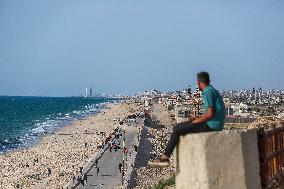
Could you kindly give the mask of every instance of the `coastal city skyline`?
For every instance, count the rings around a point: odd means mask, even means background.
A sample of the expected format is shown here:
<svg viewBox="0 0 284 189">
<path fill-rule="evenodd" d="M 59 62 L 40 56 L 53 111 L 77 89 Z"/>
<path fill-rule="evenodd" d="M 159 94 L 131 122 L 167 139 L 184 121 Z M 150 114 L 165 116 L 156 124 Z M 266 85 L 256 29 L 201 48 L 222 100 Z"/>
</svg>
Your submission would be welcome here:
<svg viewBox="0 0 284 189">
<path fill-rule="evenodd" d="M 182 88 L 174 90 L 169 91 L 171 90 L 166 91 L 158 90 L 156 88 L 148 90 L 140 91 L 131 94 L 117 93 L 118 94 L 112 93 L 103 93 L 99 91 L 94 91 L 93 87 L 88 87 L 84 88 L 80 91 L 77 92 L 77 94 L 73 95 L 56 96 L 40 95 L 26 95 L 28 97 L 76 97 L 93 98 L 91 97 L 100 98 L 127 98 L 133 96 L 144 94 L 152 93 L 155 92 L 167 94 L 178 93 L 187 93 L 188 89 L 189 86 L 192 92 L 197 91 L 198 91 L 197 87 L 189 85 L 185 86 Z M 278 88 L 273 88 L 269 89 L 260 87 L 251 87 L 253 88 L 236 89 L 224 90 L 220 90 L 220 92 L 224 94 L 231 93 L 236 93 L 245 94 L 254 90 L 258 91 L 261 90 L 266 93 L 272 93 L 277 92 L 284 93 L 284 89 Z M 0 96 L 22 96 L 24 97 L 25 95 L 16 95 L 0 94 Z"/>
<path fill-rule="evenodd" d="M 163 91 L 174 91 L 188 85 L 195 85 L 196 73 L 200 71 L 208 71 L 212 78 L 213 85 L 220 90 L 256 88 L 260 87 L 268 89 L 284 88 L 280 81 L 284 79 L 282 72 L 284 68 L 284 42 L 283 11 L 284 5 L 283 1 L 246 1 L 230 2 L 224 1 L 212 2 L 184 1 L 179 3 L 167 1 L 155 1 L 136 2 L 124 1 L 120 2 L 110 1 L 106 2 L 92 1 L 79 2 L 75 1 L 36 1 L 32 3 L 25 1 L 4 1 L 0 2 L 0 87 L 0 95 L 41 96 L 70 96 L 79 95 L 85 87 L 93 86 L 94 91 L 109 94 L 131 94 L 141 91 L 155 89 Z"/>
</svg>

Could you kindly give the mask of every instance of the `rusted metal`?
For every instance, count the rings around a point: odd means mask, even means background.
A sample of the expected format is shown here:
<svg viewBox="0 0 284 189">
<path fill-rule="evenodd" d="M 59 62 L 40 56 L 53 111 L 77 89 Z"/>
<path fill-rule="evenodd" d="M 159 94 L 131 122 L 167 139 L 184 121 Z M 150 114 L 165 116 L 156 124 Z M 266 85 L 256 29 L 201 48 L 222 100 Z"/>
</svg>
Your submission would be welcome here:
<svg viewBox="0 0 284 189">
<path fill-rule="evenodd" d="M 260 170 L 260 174 L 262 187 L 263 189 L 268 188 L 268 187 L 273 181 L 277 177 L 279 177 L 279 175 L 283 175 L 284 161 L 284 126 L 282 123 L 281 126 L 272 129 L 268 129 L 266 130 L 263 128 L 259 128 L 258 131 L 258 144 L 259 150 Z"/>
</svg>

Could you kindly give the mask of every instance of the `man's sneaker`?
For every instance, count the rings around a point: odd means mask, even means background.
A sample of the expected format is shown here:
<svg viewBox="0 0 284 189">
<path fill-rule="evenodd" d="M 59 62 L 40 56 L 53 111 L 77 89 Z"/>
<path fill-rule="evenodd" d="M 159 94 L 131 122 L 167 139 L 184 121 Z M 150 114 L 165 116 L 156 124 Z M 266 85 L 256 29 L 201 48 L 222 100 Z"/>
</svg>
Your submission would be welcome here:
<svg viewBox="0 0 284 189">
<path fill-rule="evenodd" d="M 163 160 L 159 158 L 159 159 L 152 161 L 151 160 L 148 164 L 148 166 L 154 168 L 158 168 L 169 167 L 170 165 L 170 164 L 169 160 Z"/>
</svg>

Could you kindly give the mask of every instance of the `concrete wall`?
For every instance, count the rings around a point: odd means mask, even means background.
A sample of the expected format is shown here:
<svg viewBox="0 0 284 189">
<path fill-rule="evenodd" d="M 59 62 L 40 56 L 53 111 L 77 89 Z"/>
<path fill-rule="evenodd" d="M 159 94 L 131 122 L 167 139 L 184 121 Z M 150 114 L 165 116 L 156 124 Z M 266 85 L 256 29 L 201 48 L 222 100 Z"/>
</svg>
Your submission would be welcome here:
<svg viewBox="0 0 284 189">
<path fill-rule="evenodd" d="M 260 189 L 261 187 L 260 183 L 258 150 L 257 141 L 257 134 L 255 129 L 251 129 L 251 130 L 239 132 L 235 131 L 227 131 L 206 133 L 192 134 L 180 137 L 180 142 L 175 151 L 176 179 L 176 188 L 179 189 Z"/>
</svg>

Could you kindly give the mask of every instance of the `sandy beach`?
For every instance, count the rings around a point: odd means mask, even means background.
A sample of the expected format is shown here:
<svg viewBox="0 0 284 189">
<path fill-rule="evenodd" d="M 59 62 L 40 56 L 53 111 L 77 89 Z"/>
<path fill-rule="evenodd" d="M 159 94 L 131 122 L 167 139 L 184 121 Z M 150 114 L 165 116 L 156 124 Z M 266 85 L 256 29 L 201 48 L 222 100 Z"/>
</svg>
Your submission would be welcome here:
<svg viewBox="0 0 284 189">
<path fill-rule="evenodd" d="M 123 119 L 136 108 L 134 104 L 129 104 L 121 103 L 119 104 L 109 104 L 96 115 L 83 120 L 76 121 L 69 125 L 62 128 L 54 133 L 54 134 L 43 137 L 37 144 L 29 148 L 7 153 L 0 156 L 0 166 L 1 170 L 0 177 L 0 188 L 10 189 L 15 188 L 49 188 L 51 189 L 64 187 L 72 178 L 72 177 L 80 172 L 80 168 L 86 165 L 91 158 L 99 151 L 99 147 L 119 124 L 119 120 Z"/>
</svg>

